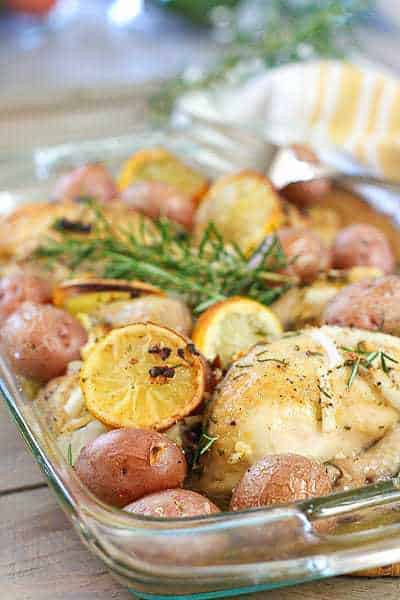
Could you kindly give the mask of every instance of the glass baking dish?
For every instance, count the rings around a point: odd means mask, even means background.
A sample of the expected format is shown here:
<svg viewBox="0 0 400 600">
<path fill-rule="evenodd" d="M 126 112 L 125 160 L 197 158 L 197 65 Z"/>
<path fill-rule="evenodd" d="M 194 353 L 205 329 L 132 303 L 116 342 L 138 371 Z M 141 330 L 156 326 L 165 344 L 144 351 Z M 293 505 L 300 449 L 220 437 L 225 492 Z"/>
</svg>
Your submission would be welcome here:
<svg viewBox="0 0 400 600">
<path fill-rule="evenodd" d="M 103 561 L 113 575 L 133 593 L 143 598 L 215 598 L 269 589 L 379 566 L 400 561 L 400 514 L 396 503 L 400 503 L 400 479 L 393 479 L 352 491 L 287 506 L 177 520 L 139 517 L 106 506 L 89 493 L 68 465 L 32 408 L 32 403 L 25 397 L 20 384 L 5 361 L 0 359 L 0 391 L 23 438 L 45 475 L 59 502 L 86 546 Z M 190 139 L 185 133 L 171 130 L 151 131 L 143 129 L 122 138 L 99 140 L 38 150 L 29 156 L 0 158 L 0 212 L 6 212 L 23 202 L 46 198 L 54 178 L 62 171 L 83 161 L 102 160 L 113 170 L 136 149 L 161 144 L 211 175 L 227 170 L 227 165 L 208 149 Z M 316 534 L 311 522 L 328 518 L 340 519 L 342 524 L 333 535 Z"/>
</svg>

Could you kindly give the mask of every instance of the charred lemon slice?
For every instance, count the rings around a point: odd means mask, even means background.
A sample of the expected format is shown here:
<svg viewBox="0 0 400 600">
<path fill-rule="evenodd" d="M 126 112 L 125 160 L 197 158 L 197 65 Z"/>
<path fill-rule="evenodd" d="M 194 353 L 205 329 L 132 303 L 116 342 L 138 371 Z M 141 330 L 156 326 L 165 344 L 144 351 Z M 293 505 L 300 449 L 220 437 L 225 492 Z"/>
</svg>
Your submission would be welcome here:
<svg viewBox="0 0 400 600">
<path fill-rule="evenodd" d="M 191 413 L 202 401 L 206 377 L 206 363 L 192 344 L 172 330 L 150 323 L 137 323 L 129 326 L 111 331 L 107 336 L 92 348 L 85 361 L 81 373 L 81 385 L 88 410 L 99 420 L 112 427 L 131 427 L 160 430 L 164 430 Z"/>
<path fill-rule="evenodd" d="M 66 281 L 55 288 L 53 292 L 53 303 L 57 306 L 65 309 L 74 315 L 92 313 L 105 304 L 109 304 L 121 300 L 127 300 L 144 295 L 164 295 L 160 289 L 146 283 L 139 281 L 132 281 L 108 279 L 86 278 L 80 278 Z"/>
<path fill-rule="evenodd" d="M 139 151 L 126 161 L 122 168 L 118 181 L 119 186 L 121 191 L 135 183 L 153 181 L 161 182 L 169 185 L 181 193 L 197 201 L 202 197 L 208 188 L 208 181 L 202 174 L 194 170 L 168 151 L 162 148 L 153 148 Z"/>
<path fill-rule="evenodd" d="M 212 360 L 219 355 L 223 367 L 227 367 L 232 361 L 235 354 L 246 351 L 258 342 L 279 337 L 283 332 L 282 326 L 277 316 L 267 307 L 255 301 L 242 297 L 234 297 L 214 305 L 201 315 L 196 324 L 193 334 L 193 341 L 206 358 Z"/>
<path fill-rule="evenodd" d="M 226 176 L 218 180 L 209 190 L 203 199 L 195 216 L 195 237 L 200 240 L 210 222 L 214 223 L 226 242 L 236 243 L 245 253 L 252 251 L 261 243 L 265 236 L 269 235 L 284 223 L 285 217 L 281 200 L 268 179 L 256 172 L 244 171 L 238 174 Z"/>
</svg>

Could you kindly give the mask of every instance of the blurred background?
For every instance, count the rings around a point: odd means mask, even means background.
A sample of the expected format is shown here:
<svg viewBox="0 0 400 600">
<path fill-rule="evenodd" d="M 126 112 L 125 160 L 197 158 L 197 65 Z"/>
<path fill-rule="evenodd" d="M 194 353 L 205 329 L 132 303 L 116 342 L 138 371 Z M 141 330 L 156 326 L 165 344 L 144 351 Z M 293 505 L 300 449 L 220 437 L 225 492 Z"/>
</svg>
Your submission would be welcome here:
<svg viewBox="0 0 400 600">
<path fill-rule="evenodd" d="M 162 120 L 167 118 L 176 97 L 186 90 L 207 87 L 256 69 L 319 56 L 346 56 L 378 63 L 400 73 L 400 1 L 394 0 L 0 0 L 0 151 L 15 152 L 40 145 L 122 134 L 144 119 Z"/>
</svg>

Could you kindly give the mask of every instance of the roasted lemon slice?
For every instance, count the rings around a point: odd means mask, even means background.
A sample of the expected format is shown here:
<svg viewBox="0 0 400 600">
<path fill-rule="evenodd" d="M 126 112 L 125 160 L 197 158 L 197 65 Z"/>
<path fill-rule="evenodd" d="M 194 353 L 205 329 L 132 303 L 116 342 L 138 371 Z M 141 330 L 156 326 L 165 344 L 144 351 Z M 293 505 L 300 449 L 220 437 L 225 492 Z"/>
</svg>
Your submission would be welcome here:
<svg viewBox="0 0 400 600">
<path fill-rule="evenodd" d="M 192 412 L 202 401 L 206 376 L 206 363 L 192 344 L 172 330 L 150 323 L 137 323 L 126 327 L 114 330 L 92 348 L 85 361 L 81 373 L 81 385 L 88 409 L 97 419 L 112 427 L 134 427 L 160 430 L 164 430 Z"/>
<path fill-rule="evenodd" d="M 265 236 L 269 235 L 284 223 L 285 217 L 281 201 L 269 180 L 260 174 L 249 171 L 244 171 L 238 174 L 226 176 L 218 180 L 209 190 L 203 199 L 195 216 L 195 235 L 199 241 L 209 223 L 213 222 L 222 235 L 225 241 L 235 243 L 246 253 L 252 251 L 261 243 Z"/>
<path fill-rule="evenodd" d="M 152 181 L 162 182 L 168 184 L 179 192 L 190 197 L 194 200 L 199 200 L 204 194 L 208 188 L 208 181 L 202 174 L 194 170 L 168 151 L 162 148 L 153 148 L 139 151 L 126 161 L 123 166 L 118 181 L 120 190 L 124 190 L 129 186 L 137 182 Z"/>
<path fill-rule="evenodd" d="M 127 300 L 144 295 L 164 295 L 160 289 L 146 283 L 139 281 L 134 281 L 92 278 L 79 278 L 66 281 L 57 286 L 53 292 L 53 302 L 56 306 L 64 308 L 74 315 L 92 313 L 105 304 L 109 304 L 121 300 Z"/>
<path fill-rule="evenodd" d="M 267 307 L 255 301 L 242 297 L 233 297 L 214 305 L 201 315 L 196 324 L 193 334 L 193 341 L 206 358 L 213 360 L 218 354 L 223 367 L 227 367 L 238 352 L 244 352 L 258 342 L 279 337 L 283 331 L 282 326 L 277 316 Z"/>
</svg>

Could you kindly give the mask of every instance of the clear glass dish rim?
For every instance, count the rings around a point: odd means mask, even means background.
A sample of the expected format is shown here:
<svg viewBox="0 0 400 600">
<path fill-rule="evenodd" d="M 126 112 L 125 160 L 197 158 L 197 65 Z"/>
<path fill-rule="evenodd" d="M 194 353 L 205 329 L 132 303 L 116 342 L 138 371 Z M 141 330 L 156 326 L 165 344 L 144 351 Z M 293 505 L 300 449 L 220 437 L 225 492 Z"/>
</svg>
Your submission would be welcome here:
<svg viewBox="0 0 400 600">
<path fill-rule="evenodd" d="M 189 530 L 193 532 L 226 528 L 233 524 L 240 527 L 269 521 L 273 513 L 286 510 L 288 516 L 308 515 L 315 518 L 329 516 L 369 506 L 377 506 L 400 499 L 399 481 L 370 486 L 349 494 L 330 498 L 325 507 L 322 501 L 301 503 L 295 507 L 275 509 L 268 508 L 238 513 L 224 513 L 220 515 L 180 520 L 163 520 L 146 517 L 138 517 L 104 505 L 87 491 L 53 448 L 49 453 L 50 446 L 44 447 L 45 442 L 30 416 L 25 413 L 27 401 L 22 395 L 13 374 L 3 360 L 0 364 L 1 392 L 21 434 L 57 496 L 62 507 L 83 537 L 87 536 L 86 543 L 93 550 L 93 540 L 88 540 L 93 534 L 87 526 L 90 519 L 120 531 L 146 530 L 148 536 L 167 535 L 173 536 Z M 99 153 L 109 150 L 117 154 L 124 151 L 129 144 L 132 148 L 143 145 L 143 135 L 151 146 L 155 140 L 171 147 L 171 131 L 151 130 L 142 127 L 137 133 L 122 137 L 87 141 L 38 150 L 32 155 L 25 152 L 11 157 L 17 171 L 27 166 L 27 157 L 32 161 L 24 171 L 32 174 L 32 186 L 38 182 L 41 189 L 41 178 L 48 176 L 68 157 L 80 159 L 84 156 L 91 156 L 96 147 Z M 314 556 L 301 559 L 295 558 L 286 560 L 287 572 L 296 571 L 300 577 L 295 582 L 336 575 L 364 568 L 377 566 L 388 563 L 386 555 L 390 552 L 390 563 L 400 559 L 400 526 L 392 525 L 390 530 L 396 543 L 394 547 L 385 548 L 373 538 L 371 542 L 372 546 L 355 554 L 356 549 L 348 545 L 341 548 L 340 544 L 330 555 L 320 555 L 318 561 Z M 295 581 L 281 578 L 278 583 L 269 582 L 268 566 L 273 563 L 263 561 L 244 565 L 247 571 L 264 566 L 265 581 L 255 586 L 253 591 L 271 586 L 288 585 Z M 213 575 L 215 581 L 222 577 L 224 570 L 238 571 L 242 565 L 215 566 L 216 572 L 212 574 L 209 566 L 201 576 Z M 187 143 L 184 147 L 186 157 L 204 165 L 206 154 L 202 152 L 200 161 L 196 154 L 197 144 Z M 114 557 L 97 552 L 111 570 L 121 575 L 121 569 Z M 237 594 L 241 588 L 249 590 L 249 580 L 245 573 L 240 588 L 234 588 Z M 232 593 L 232 589 L 223 585 L 220 589 L 221 593 Z M 77 502 L 75 496 L 77 490 L 86 503 Z M 13 189 L 1 190 L 13 196 Z M 102 547 L 100 536 L 96 541 L 98 548 Z M 172 144 L 174 150 L 179 153 L 179 149 Z"/>
</svg>

